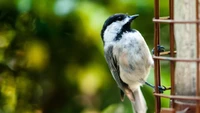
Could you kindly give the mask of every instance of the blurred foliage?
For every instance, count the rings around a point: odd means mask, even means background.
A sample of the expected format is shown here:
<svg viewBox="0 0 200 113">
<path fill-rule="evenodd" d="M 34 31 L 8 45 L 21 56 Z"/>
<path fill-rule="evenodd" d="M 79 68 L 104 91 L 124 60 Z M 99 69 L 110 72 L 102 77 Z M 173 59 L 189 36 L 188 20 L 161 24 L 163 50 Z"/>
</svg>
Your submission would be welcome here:
<svg viewBox="0 0 200 113">
<path fill-rule="evenodd" d="M 103 55 L 103 45 L 100 36 L 100 30 L 106 18 L 115 13 L 141 14 L 139 18 L 135 20 L 133 27 L 137 29 L 142 33 L 150 48 L 153 49 L 153 22 L 152 22 L 154 6 L 153 0 L 67 0 L 0 0 L 0 113 L 101 113 L 131 113 L 132 109 L 127 97 L 124 102 L 120 101 L 118 88 L 109 71 Z M 153 90 L 145 86 L 141 88 L 147 101 L 149 113 L 153 113 L 154 109 L 154 103 Z M 168 48 L 168 25 L 162 25 L 161 30 L 162 44 Z M 169 70 L 167 62 L 163 62 L 162 68 L 163 84 L 169 85 L 169 79 L 167 75 Z M 162 1 L 160 10 L 162 16 L 168 16 L 168 5 L 167 1 Z M 153 69 L 147 81 L 153 84 Z M 163 107 L 169 105 L 168 100 L 162 100 Z"/>
</svg>

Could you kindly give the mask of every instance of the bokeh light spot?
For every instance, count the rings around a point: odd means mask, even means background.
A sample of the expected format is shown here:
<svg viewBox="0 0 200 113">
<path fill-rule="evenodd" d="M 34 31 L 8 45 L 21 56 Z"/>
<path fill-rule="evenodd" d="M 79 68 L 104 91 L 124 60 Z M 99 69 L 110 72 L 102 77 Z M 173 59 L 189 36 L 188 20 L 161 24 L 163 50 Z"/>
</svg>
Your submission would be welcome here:
<svg viewBox="0 0 200 113">
<path fill-rule="evenodd" d="M 33 42 L 35 41 L 31 42 L 27 42 L 26 47 L 26 58 L 28 62 L 27 63 L 27 67 L 33 69 L 41 70 L 45 68 L 48 62 L 49 54 L 48 49 L 46 48 L 48 48 L 44 43 L 37 41 Z"/>
<path fill-rule="evenodd" d="M 72 11 L 75 5 L 75 2 L 72 0 L 57 0 L 54 6 L 54 11 L 56 15 L 61 16 L 65 15 Z"/>
<path fill-rule="evenodd" d="M 31 6 L 32 0 L 18 0 L 17 5 L 18 11 L 21 12 L 28 12 L 30 10 Z"/>
</svg>

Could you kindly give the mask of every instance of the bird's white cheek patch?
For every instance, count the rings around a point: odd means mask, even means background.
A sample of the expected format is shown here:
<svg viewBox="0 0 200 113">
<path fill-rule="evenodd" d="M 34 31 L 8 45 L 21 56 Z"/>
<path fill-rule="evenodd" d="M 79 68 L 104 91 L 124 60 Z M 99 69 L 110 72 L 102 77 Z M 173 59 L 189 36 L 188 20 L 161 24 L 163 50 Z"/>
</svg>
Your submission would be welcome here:
<svg viewBox="0 0 200 113">
<path fill-rule="evenodd" d="M 128 22 L 128 18 L 123 21 L 117 21 L 108 26 L 107 27 L 104 33 L 104 38 L 105 36 L 104 40 L 105 42 L 109 42 L 114 40 L 114 39 L 117 35 L 117 34 L 121 32 L 121 30 L 122 26 Z"/>
<path fill-rule="evenodd" d="M 129 20 L 128 16 L 127 18 L 123 20 L 121 24 L 122 24 L 122 26 L 128 22 Z"/>
<path fill-rule="evenodd" d="M 115 37 L 116 37 L 118 32 L 120 32 L 120 26 L 119 28 L 116 24 L 112 24 L 108 26 L 104 33 L 104 41 L 107 42 L 113 41 Z"/>
</svg>

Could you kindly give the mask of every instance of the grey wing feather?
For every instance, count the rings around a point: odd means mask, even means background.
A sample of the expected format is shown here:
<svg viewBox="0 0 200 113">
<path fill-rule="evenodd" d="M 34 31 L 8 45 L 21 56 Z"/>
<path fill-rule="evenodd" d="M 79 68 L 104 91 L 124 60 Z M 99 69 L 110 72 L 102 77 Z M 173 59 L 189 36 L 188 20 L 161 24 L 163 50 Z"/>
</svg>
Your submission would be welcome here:
<svg viewBox="0 0 200 113">
<path fill-rule="evenodd" d="M 113 46 L 109 46 L 107 50 L 106 52 L 105 50 L 105 57 L 108 64 L 113 77 L 115 80 L 118 86 L 123 92 L 121 92 L 121 96 L 124 96 L 123 91 L 124 93 L 124 89 L 126 84 L 121 80 L 120 76 L 120 72 L 118 63 L 115 56 L 113 54 Z"/>
</svg>

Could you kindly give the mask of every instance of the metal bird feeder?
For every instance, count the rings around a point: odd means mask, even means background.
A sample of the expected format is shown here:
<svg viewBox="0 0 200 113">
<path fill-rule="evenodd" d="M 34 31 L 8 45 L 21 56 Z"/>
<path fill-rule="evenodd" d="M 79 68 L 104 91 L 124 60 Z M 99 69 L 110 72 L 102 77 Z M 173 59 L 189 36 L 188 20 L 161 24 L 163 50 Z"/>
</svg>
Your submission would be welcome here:
<svg viewBox="0 0 200 113">
<path fill-rule="evenodd" d="M 154 24 L 154 46 L 155 50 L 159 48 L 156 46 L 160 44 L 160 24 L 169 24 L 170 42 L 170 49 L 168 52 L 162 53 L 158 53 L 156 50 L 153 57 L 155 63 L 154 66 L 154 70 L 155 86 L 160 86 L 161 84 L 160 66 L 160 62 L 161 60 L 165 60 L 170 62 L 170 72 L 171 90 L 170 95 L 163 94 L 159 93 L 159 91 L 158 87 L 155 87 L 155 94 L 154 92 L 155 100 L 155 113 L 174 113 L 180 110 L 187 108 L 190 109 L 185 113 L 200 113 L 200 96 L 199 92 L 200 88 L 199 73 L 199 61 L 200 63 L 199 54 L 199 27 L 200 21 L 198 17 L 199 17 L 199 11 L 198 13 L 199 5 L 198 0 L 196 0 L 196 21 L 192 21 L 188 20 L 186 21 L 182 21 L 174 20 L 174 0 L 169 0 L 169 17 L 160 17 L 160 13 L 159 8 L 160 8 L 159 4 L 160 0 L 154 0 L 154 16 L 153 20 Z M 174 26 L 174 24 L 196 24 L 196 33 L 197 33 L 196 37 L 197 55 L 196 59 L 187 59 L 179 58 L 175 57 L 176 52 L 175 51 Z M 175 66 L 176 62 L 196 62 L 197 66 L 196 81 L 196 96 L 185 96 L 175 95 Z M 161 98 L 168 98 L 170 102 L 170 108 L 161 108 Z M 175 100 L 191 100 L 196 101 L 196 104 L 192 105 L 188 104 L 189 105 L 185 104 L 184 105 L 176 103 Z M 169 54 L 169 58 L 161 55 L 166 55 L 164 54 Z"/>
</svg>

